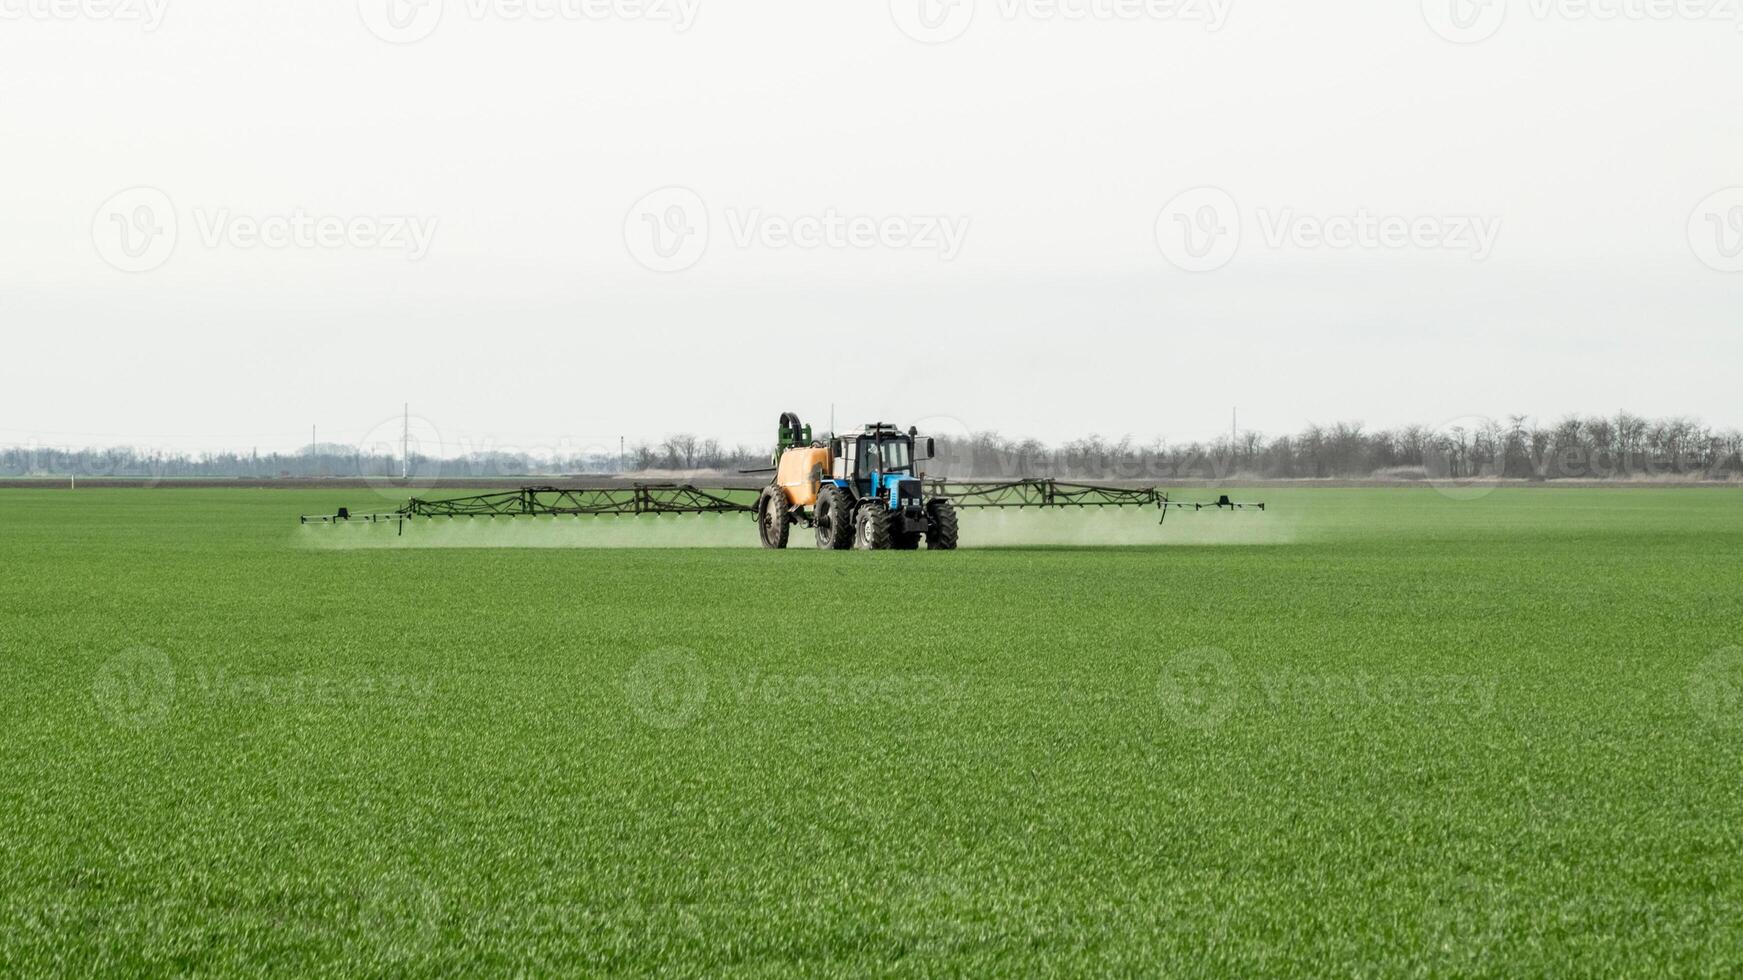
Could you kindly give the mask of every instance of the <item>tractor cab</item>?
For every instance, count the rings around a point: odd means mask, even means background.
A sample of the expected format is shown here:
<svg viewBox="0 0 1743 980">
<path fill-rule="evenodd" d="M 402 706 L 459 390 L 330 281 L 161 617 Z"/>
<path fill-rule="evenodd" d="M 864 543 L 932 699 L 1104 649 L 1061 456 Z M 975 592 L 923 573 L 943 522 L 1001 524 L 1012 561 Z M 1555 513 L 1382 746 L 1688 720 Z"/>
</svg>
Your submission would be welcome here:
<svg viewBox="0 0 1743 980">
<path fill-rule="evenodd" d="M 857 498 L 876 498 L 888 501 L 892 509 L 899 507 L 901 498 L 909 496 L 917 503 L 920 497 L 919 476 L 915 463 L 932 456 L 932 439 L 920 440 L 917 448 L 915 429 L 903 432 L 892 425 L 879 423 L 866 426 L 862 433 L 837 436 L 830 441 L 831 477 L 845 484 Z"/>
</svg>

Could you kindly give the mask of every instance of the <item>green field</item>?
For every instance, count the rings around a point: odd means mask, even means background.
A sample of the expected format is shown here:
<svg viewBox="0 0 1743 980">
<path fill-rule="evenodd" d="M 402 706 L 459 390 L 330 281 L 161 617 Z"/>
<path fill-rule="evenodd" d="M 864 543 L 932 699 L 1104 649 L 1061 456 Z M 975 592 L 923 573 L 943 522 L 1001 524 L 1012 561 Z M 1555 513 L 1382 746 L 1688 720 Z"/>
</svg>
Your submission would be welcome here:
<svg viewBox="0 0 1743 980">
<path fill-rule="evenodd" d="M 295 526 L 295 516 L 349 502 L 341 491 L 0 491 L 0 973 L 575 974 L 950 974 L 1731 975 L 1743 972 L 1743 494 L 1726 490 L 1528 490 L 1461 501 L 1427 490 L 1277 490 L 1269 514 L 1143 515 L 1133 534 L 1169 544 L 1119 549 L 1014 547 L 941 553 L 437 547 Z M 965 542 L 1050 540 L 1041 524 L 1013 532 L 972 514 Z"/>
</svg>

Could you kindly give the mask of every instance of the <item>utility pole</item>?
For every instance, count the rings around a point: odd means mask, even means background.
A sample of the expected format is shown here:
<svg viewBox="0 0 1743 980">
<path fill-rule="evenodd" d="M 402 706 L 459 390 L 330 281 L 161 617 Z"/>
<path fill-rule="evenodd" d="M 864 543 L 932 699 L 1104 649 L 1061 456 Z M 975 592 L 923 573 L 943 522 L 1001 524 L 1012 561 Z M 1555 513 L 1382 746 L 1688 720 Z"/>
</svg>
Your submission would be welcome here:
<svg viewBox="0 0 1743 980">
<path fill-rule="evenodd" d="M 1238 443 L 1238 407 L 1231 408 L 1231 445 Z"/>
<path fill-rule="evenodd" d="M 318 466 L 316 465 L 317 449 L 317 426 L 311 425 L 311 469 L 310 476 L 314 476 L 318 475 Z"/>
<path fill-rule="evenodd" d="M 404 406 L 404 413 L 402 421 L 402 481 L 409 481 L 409 401 Z"/>
<path fill-rule="evenodd" d="M 620 434 L 620 449 L 617 469 L 620 476 L 625 472 L 625 437 Z"/>
</svg>

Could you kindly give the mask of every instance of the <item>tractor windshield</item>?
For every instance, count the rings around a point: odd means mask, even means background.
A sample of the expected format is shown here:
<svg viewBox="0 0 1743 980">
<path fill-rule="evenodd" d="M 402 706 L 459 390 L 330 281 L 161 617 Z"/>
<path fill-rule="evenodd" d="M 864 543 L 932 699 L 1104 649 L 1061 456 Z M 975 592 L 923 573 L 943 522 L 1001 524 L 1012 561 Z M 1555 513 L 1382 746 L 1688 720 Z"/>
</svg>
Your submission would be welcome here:
<svg viewBox="0 0 1743 980">
<path fill-rule="evenodd" d="M 912 464 L 911 444 L 904 438 L 892 438 L 874 443 L 868 439 L 862 441 L 864 456 L 862 472 L 868 474 L 874 471 L 884 473 L 910 472 Z"/>
</svg>

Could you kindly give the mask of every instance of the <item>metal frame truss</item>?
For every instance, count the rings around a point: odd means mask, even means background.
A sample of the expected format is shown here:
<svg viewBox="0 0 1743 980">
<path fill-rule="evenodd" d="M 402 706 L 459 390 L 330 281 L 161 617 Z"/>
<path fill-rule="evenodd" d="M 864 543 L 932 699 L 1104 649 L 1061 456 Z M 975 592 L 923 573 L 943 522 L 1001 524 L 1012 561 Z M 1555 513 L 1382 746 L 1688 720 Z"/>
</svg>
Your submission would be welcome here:
<svg viewBox="0 0 1743 980">
<path fill-rule="evenodd" d="M 1191 510 L 1216 509 L 1240 510 L 1249 509 L 1265 510 L 1265 503 L 1238 503 L 1223 495 L 1213 502 L 1183 502 L 1171 500 L 1165 492 L 1155 487 L 1116 487 L 1068 483 L 1045 479 L 1027 479 L 1002 482 L 961 482 L 931 481 L 929 495 L 949 498 L 957 508 L 1092 507 L 1140 507 L 1153 506 L 1160 509 L 1164 522 L 1169 509 Z"/>
<path fill-rule="evenodd" d="M 625 488 L 565 488 L 534 485 L 517 490 L 443 499 L 413 498 L 393 513 L 352 515 L 345 511 L 329 516 L 303 516 L 300 523 L 308 524 L 355 522 L 372 523 L 399 521 L 412 517 L 500 517 L 584 515 L 593 516 L 633 516 L 657 514 L 753 513 L 755 504 L 729 497 L 730 489 L 705 489 L 685 484 L 638 484 Z"/>
<path fill-rule="evenodd" d="M 754 504 L 730 498 L 726 489 L 705 489 L 686 484 L 637 484 L 628 488 L 589 489 L 542 486 L 523 488 L 517 491 L 477 495 L 470 497 L 430 500 L 414 498 L 399 511 L 406 516 L 439 517 L 481 516 L 525 516 L 687 514 L 754 512 Z"/>
<path fill-rule="evenodd" d="M 565 488 L 550 486 L 530 486 L 516 490 L 445 499 L 413 498 L 393 513 L 353 515 L 343 508 L 336 515 L 302 516 L 302 524 L 389 523 L 419 517 L 626 516 L 669 514 L 755 513 L 755 489 L 703 488 L 688 484 L 638 484 L 624 488 Z M 1130 488 L 1067 483 L 1042 478 L 999 482 L 969 482 L 927 481 L 927 496 L 946 498 L 959 508 L 1157 507 L 1164 520 L 1169 509 L 1265 509 L 1264 503 L 1237 503 L 1222 495 L 1216 502 L 1176 502 L 1156 487 Z"/>
</svg>

